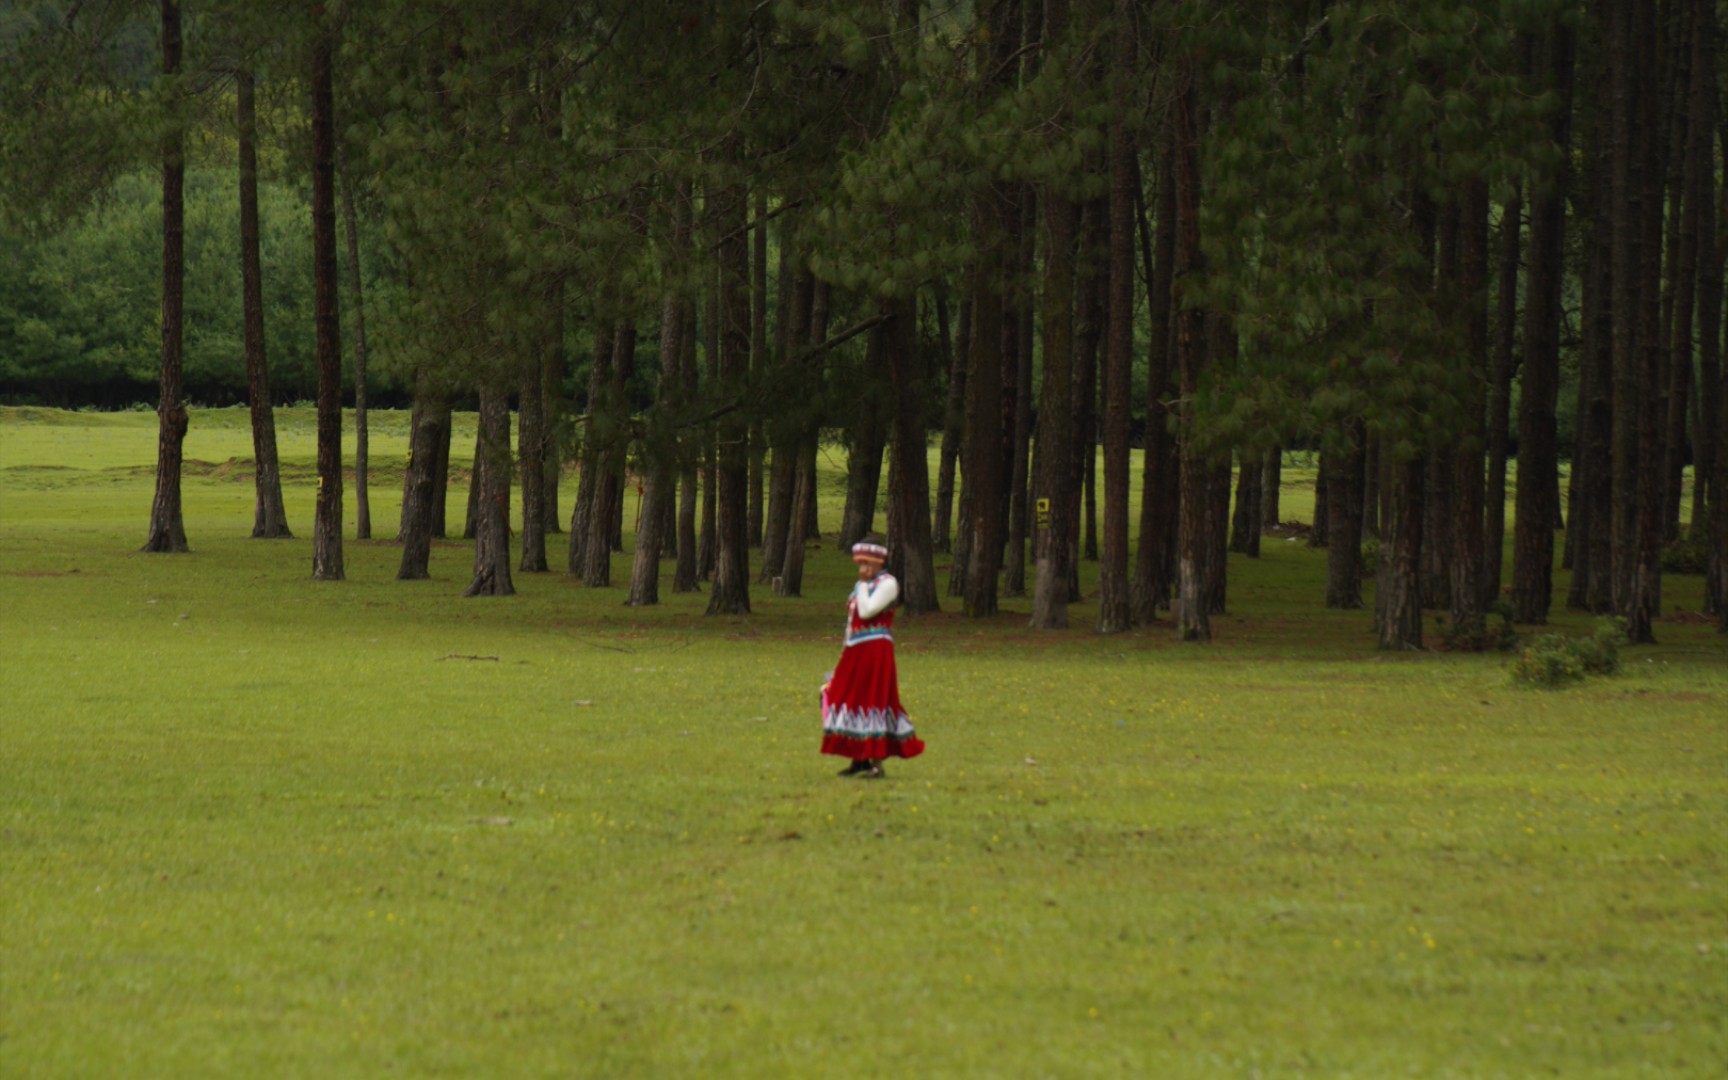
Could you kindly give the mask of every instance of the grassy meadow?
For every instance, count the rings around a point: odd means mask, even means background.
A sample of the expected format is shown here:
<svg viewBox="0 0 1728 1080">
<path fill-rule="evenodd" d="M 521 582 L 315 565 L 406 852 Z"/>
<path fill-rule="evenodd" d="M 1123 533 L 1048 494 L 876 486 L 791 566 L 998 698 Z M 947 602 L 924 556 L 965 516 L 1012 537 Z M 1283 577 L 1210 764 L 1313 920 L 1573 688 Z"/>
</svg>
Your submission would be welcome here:
<svg viewBox="0 0 1728 1080">
<path fill-rule="evenodd" d="M 1268 537 L 1260 560 L 1230 556 L 1231 609 L 1208 646 L 1180 645 L 1167 624 L 1105 638 L 1089 632 L 1090 599 L 1066 633 L 1030 632 L 1022 599 L 982 623 L 950 611 L 900 624 L 901 691 L 929 752 L 876 783 L 836 779 L 837 760 L 818 756 L 817 688 L 837 657 L 850 563 L 827 542 L 811 552 L 804 600 L 753 587 L 749 618 L 706 618 L 706 594 L 671 596 L 668 565 L 659 608 L 625 608 L 629 558 L 615 556 L 613 589 L 588 590 L 560 573 L 515 576 L 515 598 L 462 599 L 472 552 L 459 540 L 434 546 L 431 581 L 396 582 L 396 545 L 355 541 L 349 484 L 345 583 L 310 581 L 314 427 L 310 409 L 277 413 L 293 540 L 254 541 L 246 410 L 197 410 L 186 445 L 186 556 L 143 555 L 155 455 L 155 416 L 0 409 L 0 1077 L 742 1076 L 1705 1077 L 1728 1071 L 1728 640 L 1698 618 L 1700 579 L 1669 577 L 1657 646 L 1627 650 L 1624 673 L 1549 692 L 1513 687 L 1502 655 L 1377 653 L 1370 613 L 1321 610 L 1325 552 Z M 373 532 L 395 535 L 407 416 L 373 414 Z M 1289 469 L 1284 517 L 1308 518 L 1312 473 Z M 827 451 L 823 527 L 838 525 L 842 461 Z M 1590 622 L 1559 609 L 1557 628 L 1583 635 Z"/>
</svg>

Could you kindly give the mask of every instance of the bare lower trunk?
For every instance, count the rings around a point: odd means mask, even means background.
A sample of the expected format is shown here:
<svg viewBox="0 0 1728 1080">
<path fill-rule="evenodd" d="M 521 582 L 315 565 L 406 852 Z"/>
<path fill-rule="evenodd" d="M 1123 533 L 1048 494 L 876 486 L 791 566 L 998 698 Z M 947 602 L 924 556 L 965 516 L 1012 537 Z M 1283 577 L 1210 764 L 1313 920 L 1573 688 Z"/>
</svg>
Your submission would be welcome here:
<svg viewBox="0 0 1728 1080">
<path fill-rule="evenodd" d="M 367 348 L 362 281 L 359 259 L 358 230 L 352 176 L 345 171 L 342 180 L 343 212 L 348 268 L 348 282 L 354 355 L 355 425 L 356 442 L 355 469 L 356 539 L 371 540 L 369 497 L 369 435 L 367 363 Z"/>
<path fill-rule="evenodd" d="M 473 577 L 463 596 L 505 596 L 514 594 L 509 547 L 509 495 L 510 483 L 509 418 L 506 392 L 500 386 L 488 385 L 481 388 L 479 396 L 479 468 L 472 482 L 478 494 L 473 569 Z"/>
<path fill-rule="evenodd" d="M 1423 649 L 1420 558 L 1423 541 L 1423 482 L 1427 470 L 1425 457 L 1419 456 L 1411 460 L 1391 464 L 1391 484 L 1386 492 L 1389 516 L 1380 547 L 1376 592 L 1376 625 L 1379 648 L 1395 650 L 1418 650 Z"/>
<path fill-rule="evenodd" d="M 182 448 L 189 421 L 182 389 L 184 245 L 184 183 L 183 132 L 177 125 L 164 135 L 162 145 L 163 292 L 162 299 L 160 383 L 158 411 L 159 429 L 156 481 L 147 539 L 144 552 L 183 552 L 189 549 L 184 532 L 181 491 Z M 161 0 L 163 71 L 172 78 L 181 66 L 181 12 L 177 0 Z"/>
<path fill-rule="evenodd" d="M 430 547 L 433 534 L 434 488 L 437 478 L 437 461 L 440 447 L 450 424 L 450 410 L 447 403 L 431 398 L 423 392 L 417 398 L 412 423 L 400 526 L 398 537 L 402 544 L 402 553 L 397 578 L 401 580 L 425 579 L 429 576 Z"/>
<path fill-rule="evenodd" d="M 920 615 L 940 610 L 930 542 L 929 489 L 926 434 L 922 422 L 923 376 L 915 350 L 916 306 L 911 298 L 889 302 L 885 329 L 887 369 L 895 397 L 892 480 L 890 494 L 896 513 L 889 544 L 901 585 L 901 600 L 908 615 Z"/>
<path fill-rule="evenodd" d="M 254 78 L 248 69 L 237 74 L 237 106 L 240 162 L 239 171 L 243 330 L 255 465 L 255 512 L 252 538 L 287 538 L 291 536 L 283 502 L 267 361 L 262 293 L 258 209 Z"/>
<path fill-rule="evenodd" d="M 519 570 L 523 572 L 545 572 L 549 569 L 546 556 L 545 456 L 547 452 L 545 414 L 540 364 L 535 364 L 522 380 L 519 393 L 518 428 L 518 460 L 522 505 L 521 553 Z"/>
<path fill-rule="evenodd" d="M 340 580 L 345 577 L 342 530 L 343 476 L 341 465 L 341 364 L 338 314 L 334 174 L 335 128 L 332 67 L 334 44 L 328 31 L 318 26 L 313 37 L 311 86 L 313 259 L 314 275 L 314 330 L 318 375 L 317 406 L 317 446 L 318 482 L 313 537 L 313 579 Z"/>
</svg>

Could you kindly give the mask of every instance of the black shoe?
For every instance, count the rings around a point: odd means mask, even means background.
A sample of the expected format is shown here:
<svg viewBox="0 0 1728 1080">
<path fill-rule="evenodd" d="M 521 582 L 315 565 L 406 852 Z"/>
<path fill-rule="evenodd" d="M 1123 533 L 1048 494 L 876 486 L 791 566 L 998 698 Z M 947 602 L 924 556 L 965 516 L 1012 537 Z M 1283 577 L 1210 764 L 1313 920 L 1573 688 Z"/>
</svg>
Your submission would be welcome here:
<svg viewBox="0 0 1728 1080">
<path fill-rule="evenodd" d="M 869 771 L 872 766 L 868 760 L 853 760 L 849 766 L 838 773 L 839 777 L 848 778 L 858 776 Z"/>
<path fill-rule="evenodd" d="M 877 764 L 869 763 L 864 769 L 860 770 L 859 775 L 860 779 L 885 779 L 885 773 L 881 766 Z"/>
</svg>

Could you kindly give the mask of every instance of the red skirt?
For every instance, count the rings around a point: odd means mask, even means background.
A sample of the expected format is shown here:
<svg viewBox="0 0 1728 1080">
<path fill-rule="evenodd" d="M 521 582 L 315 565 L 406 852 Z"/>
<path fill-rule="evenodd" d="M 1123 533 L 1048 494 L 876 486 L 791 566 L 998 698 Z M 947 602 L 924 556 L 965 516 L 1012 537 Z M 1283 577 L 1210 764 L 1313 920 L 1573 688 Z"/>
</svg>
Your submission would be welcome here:
<svg viewBox="0 0 1728 1080">
<path fill-rule="evenodd" d="M 924 742 L 918 738 L 899 699 L 894 651 L 891 638 L 860 641 L 844 649 L 839 663 L 822 694 L 823 738 L 821 752 L 855 760 L 915 757 L 924 750 Z"/>
</svg>

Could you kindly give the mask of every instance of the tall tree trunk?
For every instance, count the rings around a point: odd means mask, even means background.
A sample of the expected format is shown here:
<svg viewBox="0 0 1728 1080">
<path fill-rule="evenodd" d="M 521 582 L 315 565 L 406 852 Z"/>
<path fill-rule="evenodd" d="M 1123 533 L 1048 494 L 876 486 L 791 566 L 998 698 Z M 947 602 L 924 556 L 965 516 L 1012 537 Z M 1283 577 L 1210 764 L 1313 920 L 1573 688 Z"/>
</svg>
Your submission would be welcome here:
<svg viewBox="0 0 1728 1080">
<path fill-rule="evenodd" d="M 1043 380 L 1038 419 L 1039 473 L 1035 489 L 1036 530 L 1034 595 L 1030 626 L 1041 629 L 1061 629 L 1068 625 L 1072 514 L 1075 505 L 1072 462 L 1075 456 L 1072 401 L 1074 338 L 1074 257 L 1078 217 L 1076 205 L 1053 186 L 1043 194 L 1045 241 L 1044 273 L 1042 294 Z M 1060 25 L 1051 23 L 1057 14 L 1066 15 L 1066 3 L 1045 3 L 1046 40 L 1055 40 Z"/>
<path fill-rule="evenodd" d="M 1515 363 L 1518 280 L 1521 252 L 1523 201 L 1517 193 L 1502 207 L 1493 365 L 1489 386 L 1486 444 L 1488 461 L 1484 507 L 1484 577 L 1485 602 L 1491 606 L 1499 597 L 1503 572 L 1505 537 L 1505 513 L 1511 386 Z"/>
<path fill-rule="evenodd" d="M 766 228 L 767 200 L 765 188 L 758 186 L 753 194 L 753 215 L 756 226 L 750 230 L 749 277 L 749 350 L 748 369 L 760 378 L 767 370 L 767 232 Z M 747 539 L 751 547 L 761 546 L 763 537 L 765 436 L 760 420 L 752 420 L 748 435 L 748 468 Z"/>
<path fill-rule="evenodd" d="M 779 596 L 801 596 L 807 541 L 818 534 L 813 525 L 816 516 L 817 466 L 819 426 L 813 416 L 806 421 L 797 448 L 799 459 L 796 473 L 786 553 L 776 589 Z M 808 282 L 809 294 L 809 310 L 804 322 L 806 338 L 802 345 L 807 349 L 814 391 L 819 393 L 822 371 L 822 358 L 812 350 L 827 339 L 829 300 L 829 286 L 811 277 Z"/>
<path fill-rule="evenodd" d="M 548 571 L 546 548 L 545 458 L 547 454 L 546 410 L 543 394 L 543 370 L 545 361 L 542 355 L 533 359 L 520 382 L 518 412 L 518 472 L 520 479 L 522 510 L 521 552 L 519 570 L 526 573 Z M 550 345 L 542 345 L 542 351 L 548 350 Z"/>
<path fill-rule="evenodd" d="M 450 471 L 450 454 L 453 438 L 453 419 L 450 405 L 445 401 L 443 419 L 438 431 L 438 439 L 433 469 L 432 509 L 431 516 L 431 535 L 433 539 L 447 539 L 447 507 Z"/>
<path fill-rule="evenodd" d="M 1420 560 L 1423 537 L 1423 485 L 1427 470 L 1424 456 L 1405 461 L 1392 460 L 1390 464 L 1391 482 L 1386 492 L 1388 517 L 1379 551 L 1376 591 L 1376 629 L 1380 649 L 1417 650 L 1423 649 Z"/>
<path fill-rule="evenodd" d="M 1261 516 L 1262 530 L 1276 528 L 1281 525 L 1280 514 L 1280 498 L 1282 483 L 1283 448 L 1275 446 L 1267 452 L 1262 473 Z M 1368 516 L 1365 520 L 1365 530 L 1372 520 L 1371 508 L 1365 498 L 1364 511 Z"/>
<path fill-rule="evenodd" d="M 1458 290 L 1466 326 L 1464 359 L 1470 388 L 1463 437 L 1454 453 L 1456 512 L 1451 568 L 1452 618 L 1456 641 L 1474 646 L 1484 641 L 1483 627 L 1489 599 L 1484 584 L 1484 500 L 1483 443 L 1486 397 L 1483 389 L 1488 373 L 1488 329 L 1487 296 L 1489 194 L 1486 180 L 1471 177 L 1463 183 L 1459 229 Z"/>
<path fill-rule="evenodd" d="M 251 70 L 242 68 L 237 74 L 237 124 L 238 138 L 243 331 L 255 465 L 255 511 L 252 538 L 287 538 L 291 536 L 283 501 L 267 360 L 263 310 L 257 177 L 255 80 Z"/>
<path fill-rule="evenodd" d="M 1004 314 L 1004 362 L 1012 350 L 1014 379 L 1011 395 L 1005 378 L 1005 399 L 1004 424 L 1008 452 L 1004 472 L 1009 484 L 1008 529 L 1001 590 L 1004 596 L 1019 597 L 1026 595 L 1027 547 L 1031 538 L 1029 461 L 1032 427 L 1033 361 L 1034 363 L 1032 301 L 1029 289 L 1014 289 Z M 1021 185 L 1015 203 L 1019 217 L 1013 240 L 1016 270 L 1023 280 L 1030 281 L 1034 271 L 1034 251 L 1037 219 L 1035 194 L 1030 185 Z"/>
<path fill-rule="evenodd" d="M 699 450 L 687 446 L 681 456 L 683 464 L 676 525 L 677 535 L 677 553 L 672 590 L 675 594 L 698 591 L 696 523 L 698 510 Z M 693 298 L 685 298 L 681 313 L 683 328 L 680 337 L 679 371 L 685 400 L 694 400 L 698 390 L 695 303 Z M 686 188 L 681 194 L 688 199 L 689 192 Z"/>
<path fill-rule="evenodd" d="M 438 479 L 437 466 L 440 448 L 447 437 L 451 421 L 451 411 L 448 402 L 429 392 L 427 378 L 423 373 L 418 379 L 411 427 L 410 442 L 398 539 L 402 544 L 402 556 L 397 576 L 398 580 L 415 580 L 428 578 L 431 541 L 433 537 L 434 487 Z"/>
<path fill-rule="evenodd" d="M 956 464 L 962 442 L 966 395 L 965 384 L 970 342 L 971 303 L 969 298 L 962 299 L 958 312 L 958 330 L 951 348 L 947 328 L 947 306 L 945 296 L 939 292 L 937 296 L 938 314 L 943 326 L 943 337 L 949 372 L 942 439 L 940 445 L 935 517 L 932 538 L 933 549 L 943 554 L 953 550 L 954 495 Z"/>
<path fill-rule="evenodd" d="M 358 226 L 352 175 L 344 167 L 342 179 L 342 212 L 344 221 L 354 357 L 354 375 L 356 451 L 355 462 L 356 540 L 371 540 L 369 498 L 369 439 L 367 353 L 362 280 L 359 258 Z"/>
<path fill-rule="evenodd" d="M 781 576 L 791 531 L 791 522 L 804 422 L 805 403 L 788 410 L 792 414 L 770 417 L 764 427 L 771 455 L 762 543 L 762 562 L 758 580 L 767 583 Z M 802 350 L 814 279 L 794 253 L 793 237 L 782 227 L 780 250 L 775 358 L 776 378 L 789 392 L 800 389 L 801 366 L 794 355 Z M 788 401 L 808 401 L 800 393 Z"/>
<path fill-rule="evenodd" d="M 1711 388 L 1728 386 L 1721 366 L 1723 278 L 1723 249 L 1716 245 L 1721 184 L 1715 170 L 1707 167 L 1711 157 L 1708 134 L 1703 155 L 1694 155 L 1694 164 L 1702 170 L 1697 226 L 1698 272 L 1697 318 L 1698 342 L 1699 402 L 1697 433 L 1694 444 L 1695 488 L 1692 538 L 1701 542 L 1714 535 L 1720 540 L 1724 531 L 1716 514 L 1728 498 L 1724 486 L 1728 472 L 1721 467 L 1719 450 L 1726 441 L 1723 426 L 1728 414 Z M 1699 63 L 1694 91 L 1698 96 L 1694 106 L 1696 123 L 1707 132 L 1716 129 L 1719 117 L 1717 74 L 1713 63 Z M 1697 0 L 1695 48 L 1700 56 L 1715 57 L 1718 33 L 1715 10 L 1709 0 Z M 1712 610 L 1722 615 L 1724 596 L 1716 594 Z"/>
<path fill-rule="evenodd" d="M 163 251 L 158 454 L 155 487 L 147 539 L 144 552 L 184 552 L 188 550 L 183 523 L 181 488 L 183 444 L 189 421 L 183 390 L 184 228 L 184 130 L 179 120 L 168 124 L 161 142 Z M 163 75 L 173 80 L 180 71 L 182 56 L 181 12 L 178 0 L 161 0 Z"/>
<path fill-rule="evenodd" d="M 1208 602 L 1211 575 L 1217 570 L 1210 565 L 1210 474 L 1213 469 L 1194 442 L 1193 404 L 1208 357 L 1204 312 L 1194 305 L 1178 302 L 1175 326 L 1176 353 L 1181 395 L 1181 456 L 1177 635 L 1182 640 L 1207 641 L 1211 638 Z M 1184 281 L 1197 280 L 1205 268 L 1199 233 L 1199 176 L 1196 98 L 1196 58 L 1187 55 L 1178 61 L 1177 86 L 1171 108 L 1174 145 L 1174 179 L 1177 198 L 1175 266 L 1179 302 Z"/>
<path fill-rule="evenodd" d="M 463 596 L 505 596 L 514 594 L 510 566 L 509 537 L 509 504 L 510 472 L 508 395 L 500 384 L 489 381 L 480 387 L 477 443 L 480 449 L 478 470 L 472 482 L 478 491 L 473 577 Z"/>
<path fill-rule="evenodd" d="M 1663 437 L 1663 350 L 1660 315 L 1661 246 L 1663 213 L 1659 95 L 1658 14 L 1652 5 L 1634 5 L 1637 93 L 1639 149 L 1633 175 L 1642 179 L 1637 219 L 1639 292 L 1637 301 L 1638 339 L 1636 352 L 1638 392 L 1636 489 L 1631 578 L 1622 615 L 1627 619 L 1627 636 L 1633 643 L 1655 643 L 1652 621 L 1661 609 L 1661 568 Z"/>
<path fill-rule="evenodd" d="M 968 516 L 969 544 L 964 609 L 967 615 L 980 618 L 994 615 L 998 609 L 998 576 L 1004 544 L 1002 528 L 1006 479 L 1003 475 L 1002 358 L 1004 294 L 1003 265 L 1008 262 L 1009 202 L 999 181 L 975 195 L 971 209 L 973 240 L 980 252 L 969 273 L 974 322 L 967 380 L 963 510 Z M 1018 40 L 1021 11 L 1018 0 L 1001 0 L 985 12 L 988 47 L 979 53 L 982 88 L 986 93 L 1004 92 L 1011 86 L 1015 73 L 1011 65 Z"/>
<path fill-rule="evenodd" d="M 1245 448 L 1239 453 L 1238 480 L 1235 499 L 1231 517 L 1229 550 L 1256 558 L 1260 555 L 1261 514 L 1260 501 L 1263 484 L 1262 472 L 1265 460 L 1263 453 Z"/>
<path fill-rule="evenodd" d="M 870 330 L 864 364 L 864 389 L 851 414 L 848 429 L 848 487 L 839 539 L 839 547 L 844 551 L 874 530 L 875 512 L 879 496 L 883 456 L 888 437 L 889 420 L 883 415 L 884 405 L 880 399 L 877 375 L 885 363 L 884 330 L 879 326 Z"/>
<path fill-rule="evenodd" d="M 1134 159 L 1137 152 L 1128 126 L 1129 88 L 1136 50 L 1133 0 L 1116 0 L 1116 114 L 1110 126 L 1109 271 L 1106 343 L 1102 395 L 1105 405 L 1103 419 L 1105 511 L 1100 574 L 1099 633 L 1111 633 L 1129 630 L 1133 624 L 1129 567 L 1129 515 L 1130 417 L 1134 300 Z"/>
<path fill-rule="evenodd" d="M 313 4 L 315 28 L 311 51 L 312 208 L 313 228 L 314 328 L 318 375 L 317 404 L 317 462 L 319 475 L 313 538 L 313 577 L 317 580 L 342 580 L 345 576 L 341 526 L 343 503 L 341 456 L 341 367 L 334 177 L 335 132 L 332 61 L 335 47 L 331 32 L 324 25 L 323 3 Z"/>
<path fill-rule="evenodd" d="M 1360 495 L 1365 436 L 1362 421 L 1353 419 L 1343 425 L 1345 446 L 1330 450 L 1322 457 L 1322 468 L 1327 470 L 1327 485 L 1329 541 L 1327 552 L 1327 577 L 1325 606 L 1330 609 L 1354 610 L 1362 607 L 1360 525 L 1363 511 Z"/>
<path fill-rule="evenodd" d="M 923 422 L 924 375 L 916 351 L 916 304 L 912 298 L 903 298 L 888 302 L 884 329 L 887 374 L 895 396 L 890 495 L 895 510 L 890 543 L 901 586 L 900 598 L 908 615 L 916 616 L 940 610 L 930 540 L 927 434 Z"/>
<path fill-rule="evenodd" d="M 698 549 L 697 567 L 698 581 L 710 581 L 716 566 L 718 547 L 718 424 L 710 423 L 704 429 L 701 531 Z M 704 355 L 709 387 L 720 387 L 720 294 L 717 262 L 716 276 L 711 279 L 704 311 L 703 328 Z M 711 214 L 717 209 L 719 200 L 715 200 L 706 210 Z M 718 231 L 725 231 L 723 222 Z"/>
<path fill-rule="evenodd" d="M 1519 412 L 1519 439 L 1512 603 L 1515 622 L 1546 624 L 1551 598 L 1555 524 L 1550 511 L 1557 497 L 1556 409 L 1559 379 L 1565 240 L 1565 205 L 1567 197 L 1573 55 L 1572 31 L 1558 24 L 1540 48 L 1539 68 L 1560 98 L 1550 129 L 1561 160 L 1550 186 L 1532 193 L 1530 264 L 1526 290 L 1525 349 Z"/>
<path fill-rule="evenodd" d="M 748 554 L 748 424 L 736 410 L 721 417 L 718 426 L 716 497 L 716 566 L 707 614 L 737 615 L 750 613 Z M 741 393 L 748 372 L 751 328 L 745 197 L 741 190 L 729 187 L 718 192 L 716 210 L 723 239 L 719 250 L 720 388 L 729 396 Z"/>
<path fill-rule="evenodd" d="M 1327 548 L 1329 540 L 1329 514 L 1331 505 L 1328 488 L 1335 470 L 1328 460 L 1332 452 L 1323 449 L 1317 456 L 1317 464 L 1314 488 L 1314 506 L 1308 544 L 1311 548 Z"/>
<path fill-rule="evenodd" d="M 1171 591 L 1172 533 L 1168 525 L 1178 517 L 1174 460 L 1175 445 L 1170 433 L 1171 371 L 1174 349 L 1171 330 L 1175 248 L 1176 198 L 1170 142 L 1166 138 L 1158 153 L 1157 228 L 1141 219 L 1142 256 L 1148 292 L 1149 335 L 1142 493 L 1132 615 L 1142 626 L 1154 622 L 1158 608 L 1166 605 Z"/>
<path fill-rule="evenodd" d="M 1583 84 L 1591 106 L 1581 111 L 1581 120 L 1587 123 L 1585 167 L 1581 172 L 1582 202 L 1591 224 L 1583 245 L 1577 414 L 1578 445 L 1572 462 L 1576 495 L 1567 532 L 1572 556 L 1572 580 L 1567 602 L 1570 608 L 1606 614 L 1612 610 L 1613 434 L 1611 395 L 1613 384 L 1614 289 L 1612 282 L 1612 240 L 1617 212 L 1614 202 L 1614 127 L 1608 81 L 1598 77 Z"/>
<path fill-rule="evenodd" d="M 609 425 L 615 326 L 605 315 L 596 314 L 592 363 L 589 378 L 586 424 L 583 431 L 578 488 L 569 531 L 568 548 L 568 570 L 573 575 L 584 576 L 593 560 L 589 548 L 599 528 L 595 521 L 605 516 L 609 500 L 604 490 L 611 477 L 605 447 L 612 434 L 607 429 Z"/>
</svg>

